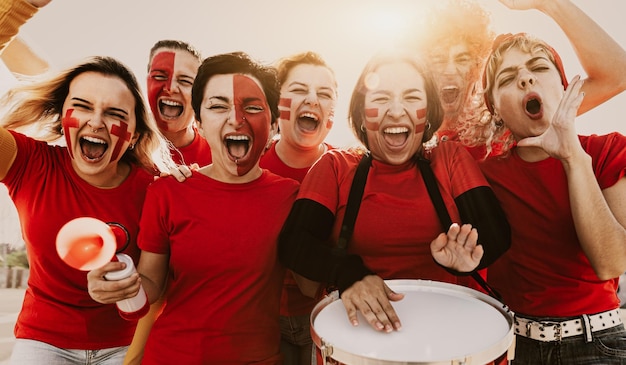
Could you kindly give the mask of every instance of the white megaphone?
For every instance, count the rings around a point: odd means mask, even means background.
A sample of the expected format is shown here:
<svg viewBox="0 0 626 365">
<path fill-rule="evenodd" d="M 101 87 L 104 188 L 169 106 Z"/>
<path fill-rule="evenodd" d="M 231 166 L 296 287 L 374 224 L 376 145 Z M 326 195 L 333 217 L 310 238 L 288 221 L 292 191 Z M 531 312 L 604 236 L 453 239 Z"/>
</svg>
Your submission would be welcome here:
<svg viewBox="0 0 626 365">
<path fill-rule="evenodd" d="M 122 225 L 115 223 L 105 223 L 98 219 L 89 217 L 80 217 L 67 222 L 58 232 L 56 240 L 56 247 L 59 257 L 70 266 L 81 271 L 89 271 L 101 267 L 112 260 L 126 263 L 125 269 L 106 273 L 105 280 L 119 280 L 124 279 L 136 272 L 135 266 L 131 257 L 123 253 L 116 254 L 118 247 L 118 242 L 123 242 L 120 251 L 126 247 L 130 239 L 129 233 Z M 116 303 L 121 316 L 126 319 L 131 320 L 139 319 L 149 311 L 149 305 L 146 293 L 141 285 L 139 291 L 135 297 L 123 300 Z"/>
</svg>

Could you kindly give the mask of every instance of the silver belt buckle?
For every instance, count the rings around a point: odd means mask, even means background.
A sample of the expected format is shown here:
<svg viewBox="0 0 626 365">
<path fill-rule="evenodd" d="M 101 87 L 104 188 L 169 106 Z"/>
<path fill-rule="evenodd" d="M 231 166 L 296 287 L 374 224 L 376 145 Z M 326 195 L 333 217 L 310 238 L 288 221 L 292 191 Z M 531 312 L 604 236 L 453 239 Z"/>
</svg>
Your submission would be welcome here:
<svg viewBox="0 0 626 365">
<path fill-rule="evenodd" d="M 554 329 L 554 340 L 558 341 L 562 341 L 562 327 L 561 323 L 557 322 L 546 322 L 546 323 L 529 320 L 526 324 L 526 337 L 533 339 L 531 332 L 533 325 L 544 329 L 543 331 L 547 334 L 546 330 L 550 329 Z"/>
<path fill-rule="evenodd" d="M 561 323 L 557 323 L 554 325 L 555 329 L 555 336 L 556 340 L 560 342 L 562 338 L 562 328 Z"/>
</svg>

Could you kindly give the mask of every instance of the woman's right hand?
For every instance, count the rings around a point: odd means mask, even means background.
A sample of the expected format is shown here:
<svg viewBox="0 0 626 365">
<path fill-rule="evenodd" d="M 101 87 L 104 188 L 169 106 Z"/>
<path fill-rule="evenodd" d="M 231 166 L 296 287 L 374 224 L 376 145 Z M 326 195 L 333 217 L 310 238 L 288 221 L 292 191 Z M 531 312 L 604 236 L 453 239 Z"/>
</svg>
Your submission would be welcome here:
<svg viewBox="0 0 626 365">
<path fill-rule="evenodd" d="M 40 8 L 48 4 L 52 0 L 26 0 L 27 2 L 36 7 Z"/>
<path fill-rule="evenodd" d="M 88 291 L 91 298 L 97 302 L 104 304 L 108 304 L 115 303 L 124 299 L 131 298 L 137 295 L 141 286 L 141 282 L 140 275 L 135 272 L 127 278 L 120 280 L 112 281 L 108 281 L 104 278 L 107 273 L 124 269 L 125 264 L 121 262 L 110 262 L 99 268 L 93 270 L 87 273 L 88 285 Z"/>
<path fill-rule="evenodd" d="M 404 298 L 404 294 L 396 293 L 387 286 L 381 277 L 374 275 L 369 275 L 355 283 L 342 293 L 341 298 L 347 313 L 349 319 L 353 326 L 358 326 L 358 320 L 357 313 L 360 312 L 375 330 L 380 331 L 390 332 L 401 329 L 401 323 L 390 301 L 398 301 Z"/>
</svg>

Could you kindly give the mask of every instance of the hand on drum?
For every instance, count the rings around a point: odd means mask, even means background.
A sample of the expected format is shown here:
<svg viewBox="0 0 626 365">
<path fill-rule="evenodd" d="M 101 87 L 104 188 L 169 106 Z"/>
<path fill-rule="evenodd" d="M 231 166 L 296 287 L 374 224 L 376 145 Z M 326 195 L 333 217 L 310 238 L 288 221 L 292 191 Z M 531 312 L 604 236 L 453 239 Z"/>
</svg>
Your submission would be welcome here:
<svg viewBox="0 0 626 365">
<path fill-rule="evenodd" d="M 461 226 L 454 222 L 450 227 L 447 233 L 441 233 L 436 239 L 431 242 L 431 252 L 434 258 L 439 264 L 451 269 L 461 272 L 472 272 L 479 264 L 484 252 L 482 246 L 477 244 L 478 238 L 478 233 L 476 229 L 472 228 L 471 224 L 465 224 Z"/>
<path fill-rule="evenodd" d="M 401 323 L 390 301 L 398 301 L 404 298 L 404 294 L 396 293 L 387 286 L 381 277 L 374 275 L 369 275 L 351 286 L 342 293 L 341 298 L 344 305 L 350 322 L 355 326 L 359 324 L 357 315 L 358 311 L 362 314 L 372 327 L 378 331 L 390 332 L 401 329 Z"/>
</svg>

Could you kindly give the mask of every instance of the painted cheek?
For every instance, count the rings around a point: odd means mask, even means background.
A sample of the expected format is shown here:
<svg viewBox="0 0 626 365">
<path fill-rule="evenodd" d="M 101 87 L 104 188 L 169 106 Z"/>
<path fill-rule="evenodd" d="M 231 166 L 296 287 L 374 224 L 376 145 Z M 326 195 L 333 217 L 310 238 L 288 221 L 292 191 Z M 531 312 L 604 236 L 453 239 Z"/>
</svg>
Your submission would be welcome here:
<svg viewBox="0 0 626 365">
<path fill-rule="evenodd" d="M 380 126 L 380 116 L 381 114 L 379 109 L 377 108 L 366 108 L 365 111 L 365 127 L 369 130 L 374 131 L 378 131 Z"/>
<path fill-rule="evenodd" d="M 237 121 L 250 129 L 250 132 L 253 136 L 253 142 L 249 156 L 245 161 L 241 161 L 236 168 L 239 176 L 244 175 L 254 167 L 261 155 L 269 138 L 271 126 L 271 121 L 270 110 L 263 92 L 256 82 L 247 76 L 241 75 L 234 75 L 233 80 L 233 89 L 236 115 Z M 263 101 L 262 105 L 265 111 L 261 113 L 246 113 L 243 109 L 247 99 Z"/>
<path fill-rule="evenodd" d="M 68 109 L 65 116 L 63 117 L 61 122 L 69 154 L 72 159 L 74 158 L 73 151 L 70 134 L 70 128 L 79 128 L 79 119 L 72 117 L 74 109 Z"/>
<path fill-rule="evenodd" d="M 158 99 L 163 90 L 169 90 L 171 86 L 173 71 L 174 73 L 175 53 L 173 52 L 161 52 L 154 56 L 150 69 L 150 73 L 158 71 L 161 74 L 167 75 L 167 79 L 162 81 L 153 79 L 149 74 L 147 83 L 148 88 L 147 92 L 149 104 L 154 116 L 158 119 L 159 112 L 158 109 Z M 162 127 L 164 122 L 157 120 Z"/>
<path fill-rule="evenodd" d="M 111 129 L 111 134 L 118 137 L 117 143 L 116 141 L 111 157 L 111 161 L 117 160 L 120 155 L 123 146 L 125 142 L 129 142 L 132 134 L 128 130 L 128 124 L 120 120 L 120 125 L 113 125 Z"/>
<path fill-rule="evenodd" d="M 415 129 L 415 134 L 423 133 L 425 129 L 426 121 L 425 122 L 426 112 L 427 112 L 426 108 L 422 108 L 424 109 L 418 109 L 415 114 L 417 119 Z"/>
<path fill-rule="evenodd" d="M 280 97 L 279 102 L 280 119 L 282 119 L 286 121 L 289 121 L 291 117 L 291 113 L 292 99 L 290 98 L 281 98 Z"/>
</svg>

